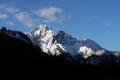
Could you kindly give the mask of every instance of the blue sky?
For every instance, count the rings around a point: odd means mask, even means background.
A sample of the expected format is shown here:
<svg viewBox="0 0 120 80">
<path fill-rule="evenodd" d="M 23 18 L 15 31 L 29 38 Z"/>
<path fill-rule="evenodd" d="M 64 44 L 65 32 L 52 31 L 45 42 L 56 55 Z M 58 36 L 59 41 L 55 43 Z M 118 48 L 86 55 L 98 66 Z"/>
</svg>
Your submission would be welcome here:
<svg viewBox="0 0 120 80">
<path fill-rule="evenodd" d="M 32 30 L 35 27 L 40 24 L 46 24 L 52 28 L 57 31 L 62 30 L 63 30 L 75 37 L 76 37 L 79 39 L 89 38 L 95 41 L 103 47 L 109 50 L 120 50 L 120 45 L 119 47 L 120 39 L 120 4 L 120 0 L 0 0 L 0 27 L 5 26 L 10 29 L 24 31 L 24 32 L 28 32 Z"/>
</svg>

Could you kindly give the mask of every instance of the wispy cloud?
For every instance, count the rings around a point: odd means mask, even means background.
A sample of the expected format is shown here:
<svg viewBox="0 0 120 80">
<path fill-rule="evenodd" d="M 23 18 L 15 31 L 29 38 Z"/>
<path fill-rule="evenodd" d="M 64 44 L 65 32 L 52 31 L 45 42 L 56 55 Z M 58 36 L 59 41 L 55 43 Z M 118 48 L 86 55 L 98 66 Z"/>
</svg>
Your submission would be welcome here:
<svg viewBox="0 0 120 80">
<path fill-rule="evenodd" d="M 30 14 L 27 12 L 19 12 L 21 13 L 17 13 L 15 16 L 16 19 L 25 25 L 29 27 L 32 27 L 36 25 L 34 24 L 32 19 L 30 18 Z"/>
<path fill-rule="evenodd" d="M 5 4 L 0 4 L 0 9 L 7 7 L 7 5 Z"/>
<path fill-rule="evenodd" d="M 12 13 L 16 13 L 22 10 L 19 10 L 21 9 L 10 7 L 10 6 L 6 8 L 5 8 L 8 12 L 12 14 Z"/>
<path fill-rule="evenodd" d="M 6 14 L 0 14 L 0 17 L 1 19 L 7 19 L 11 15 L 11 18 L 13 18 L 15 19 L 26 26 L 26 27 L 33 27 L 34 26 L 33 19 L 30 17 L 32 15 L 30 13 L 26 12 L 19 8 L 15 8 L 6 4 L 0 4 L 0 9 L 4 10 Z M 11 14 L 12 14 L 12 15 Z M 9 23 L 9 22 L 8 22 Z"/>
<path fill-rule="evenodd" d="M 0 10 L 4 13 L 6 14 L 0 14 L 0 19 L 6 19 L 10 17 L 10 18 L 15 19 L 19 22 L 23 24 L 27 27 L 33 27 L 38 25 L 38 22 L 43 23 L 41 22 L 48 23 L 52 22 L 57 23 L 55 22 L 60 23 L 67 19 L 68 17 L 65 13 L 65 11 L 61 8 L 53 6 L 40 8 L 36 9 L 35 10 L 34 13 L 30 13 L 29 11 L 25 11 L 20 8 L 18 8 L 11 6 L 7 4 L 0 4 Z M 37 18 L 34 17 L 33 19 L 33 16 L 37 16 Z M 32 11 L 35 9 L 33 9 L 29 10 Z"/>
<path fill-rule="evenodd" d="M 53 6 L 49 6 L 51 7 L 40 8 L 36 10 L 36 14 L 40 17 L 44 19 L 42 20 L 45 22 L 62 22 L 66 17 L 66 15 L 63 9 L 58 7 Z"/>
<path fill-rule="evenodd" d="M 0 19 L 4 19 L 8 18 L 8 15 L 6 14 L 0 14 Z"/>
<path fill-rule="evenodd" d="M 15 8 L 6 4 L 0 4 L 0 9 L 2 9 L 6 11 L 7 13 L 11 13 L 12 14 L 20 11 L 20 9 L 19 8 Z"/>
</svg>

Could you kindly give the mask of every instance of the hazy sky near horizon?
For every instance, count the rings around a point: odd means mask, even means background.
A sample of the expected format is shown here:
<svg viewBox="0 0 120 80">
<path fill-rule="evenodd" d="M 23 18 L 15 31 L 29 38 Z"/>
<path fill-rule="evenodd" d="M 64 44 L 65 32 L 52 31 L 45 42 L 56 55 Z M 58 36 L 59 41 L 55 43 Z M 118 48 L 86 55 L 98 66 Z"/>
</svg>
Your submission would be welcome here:
<svg viewBox="0 0 120 80">
<path fill-rule="evenodd" d="M 89 38 L 95 41 L 103 47 L 109 50 L 120 50 L 120 0 L 0 0 L 0 28 L 4 26 L 5 26 L 9 29 L 18 30 L 25 32 L 29 32 L 35 27 L 41 24 L 46 24 L 52 28 L 57 31 L 62 30 L 63 30 L 66 32 L 79 39 Z"/>
</svg>

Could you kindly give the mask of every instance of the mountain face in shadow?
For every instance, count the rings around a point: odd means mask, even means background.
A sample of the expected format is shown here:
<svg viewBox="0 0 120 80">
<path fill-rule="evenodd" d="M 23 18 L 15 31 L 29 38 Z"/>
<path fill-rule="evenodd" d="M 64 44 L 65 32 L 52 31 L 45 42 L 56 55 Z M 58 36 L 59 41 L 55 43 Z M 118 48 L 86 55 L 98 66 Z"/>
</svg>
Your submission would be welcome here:
<svg viewBox="0 0 120 80">
<path fill-rule="evenodd" d="M 84 64 L 79 64 L 78 62 L 74 62 L 77 60 L 71 59 L 71 57 L 69 55 L 65 54 L 63 54 L 59 56 L 52 56 L 45 53 L 37 46 L 33 44 L 29 38 L 24 34 L 22 32 L 16 31 L 7 30 L 4 28 L 0 30 L 0 54 L 1 60 L 4 65 L 8 66 L 12 65 L 12 67 L 15 65 L 19 65 L 19 67 L 23 67 L 28 66 L 26 67 L 31 69 L 29 70 L 35 70 L 41 73 L 43 69 L 43 72 L 47 72 L 47 74 L 51 74 L 51 72 L 60 73 L 62 72 L 62 74 L 75 74 L 77 71 L 77 74 L 82 75 L 80 76 L 81 80 L 83 77 L 84 79 L 88 78 L 83 76 L 89 76 L 89 78 L 90 79 L 101 80 L 101 79 L 103 80 L 107 78 L 111 80 L 119 77 L 117 72 L 120 72 L 119 70 L 120 68 L 119 64 L 117 64 L 113 62 L 106 64 L 106 62 L 104 59 L 106 59 L 106 57 L 105 55 L 100 56 L 102 57 L 94 56 L 93 56 L 85 60 L 80 56 L 76 56 L 76 59 L 82 60 L 82 63 Z M 100 65 L 92 65 L 86 63 L 91 63 L 93 60 L 96 61 L 96 59 L 104 61 L 105 63 Z M 112 57 L 112 55 L 108 57 L 107 57 L 111 62 L 111 58 L 113 58 L 112 61 L 117 57 Z M 95 77 L 99 77 L 99 79 L 97 78 Z M 67 59 L 65 58 L 68 57 Z M 114 76 L 113 74 L 114 72 Z"/>
</svg>

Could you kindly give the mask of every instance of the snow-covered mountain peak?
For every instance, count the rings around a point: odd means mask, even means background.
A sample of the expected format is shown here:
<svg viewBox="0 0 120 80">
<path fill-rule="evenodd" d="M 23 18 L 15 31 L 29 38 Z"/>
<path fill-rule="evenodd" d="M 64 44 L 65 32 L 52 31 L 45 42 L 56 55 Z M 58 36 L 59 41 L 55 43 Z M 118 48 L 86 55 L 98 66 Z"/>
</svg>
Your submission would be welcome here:
<svg viewBox="0 0 120 80">
<path fill-rule="evenodd" d="M 31 36 L 29 36 L 33 42 L 34 43 L 40 47 L 43 51 L 52 55 L 59 55 L 63 53 L 67 53 L 66 52 L 70 54 L 72 56 L 77 55 L 81 55 L 85 58 L 86 58 L 92 55 L 93 54 L 95 54 L 98 50 L 102 50 L 103 48 L 97 44 L 97 43 L 92 40 L 87 38 L 87 39 L 82 40 L 78 40 L 67 33 L 63 31 L 60 31 L 55 35 L 53 31 L 51 30 L 53 29 L 48 28 L 47 25 L 41 25 L 36 28 L 30 33 L 28 34 Z M 99 51 L 99 55 L 100 53 L 102 51 Z"/>
<path fill-rule="evenodd" d="M 46 31 L 50 29 L 46 26 L 48 25 L 40 25 L 37 27 L 35 27 L 33 31 Z"/>
<path fill-rule="evenodd" d="M 28 33 L 28 35 L 31 39 L 33 42 L 34 43 L 37 45 L 45 52 L 52 55 L 58 55 L 62 53 L 66 52 L 66 51 L 61 44 L 57 43 L 57 41 L 55 39 L 55 35 L 53 31 L 51 30 L 53 29 L 48 28 L 47 25 L 41 25 L 37 27 L 30 33 Z"/>
<path fill-rule="evenodd" d="M 87 41 L 94 41 L 88 38 L 85 38 L 82 40 Z"/>
<path fill-rule="evenodd" d="M 31 33 L 35 36 L 40 36 L 38 37 L 42 38 L 47 35 L 49 35 L 53 36 L 54 34 L 54 33 L 51 29 L 46 26 L 48 25 L 40 25 L 34 29 Z"/>
<path fill-rule="evenodd" d="M 61 32 L 60 30 L 56 36 L 59 36 L 61 38 L 66 38 L 73 39 L 73 37 L 67 33 L 61 30 Z"/>
<path fill-rule="evenodd" d="M 47 25 L 39 25 L 37 28 L 39 29 L 48 30 L 49 29 Z"/>
<path fill-rule="evenodd" d="M 68 35 L 67 33 L 61 30 L 60 30 L 57 35 L 60 36 L 64 37 Z"/>
<path fill-rule="evenodd" d="M 39 25 L 38 28 L 40 28 L 41 31 L 45 31 L 49 30 L 48 26 L 46 25 Z"/>
<path fill-rule="evenodd" d="M 103 48 L 94 41 L 90 39 L 86 38 L 86 39 L 79 41 L 81 42 L 81 46 L 85 46 L 89 48 L 92 48 L 93 51 L 95 51 L 103 49 Z"/>
<path fill-rule="evenodd" d="M 56 34 L 55 38 L 57 41 L 59 43 L 63 45 L 70 45 L 74 44 L 77 40 L 77 39 L 72 37 L 72 36 L 67 33 L 63 31 L 59 31 L 57 35 Z"/>
</svg>

